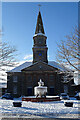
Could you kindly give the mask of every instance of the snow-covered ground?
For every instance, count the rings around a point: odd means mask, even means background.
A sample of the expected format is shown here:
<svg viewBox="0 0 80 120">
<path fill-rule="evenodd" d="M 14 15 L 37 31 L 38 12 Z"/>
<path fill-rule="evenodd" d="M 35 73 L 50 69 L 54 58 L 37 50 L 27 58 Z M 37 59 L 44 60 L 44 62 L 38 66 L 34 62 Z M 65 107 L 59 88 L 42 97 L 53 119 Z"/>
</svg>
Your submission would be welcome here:
<svg viewBox="0 0 80 120">
<path fill-rule="evenodd" d="M 68 100 L 73 102 L 73 107 L 66 107 L 64 104 L 65 101 L 61 101 L 47 102 L 27 102 L 16 99 L 14 100 L 4 100 L 0 99 L 0 115 L 2 115 L 2 117 L 11 117 L 26 118 L 80 118 L 80 101 L 78 100 Z M 13 101 L 21 101 L 22 103 L 22 107 L 13 107 Z"/>
</svg>

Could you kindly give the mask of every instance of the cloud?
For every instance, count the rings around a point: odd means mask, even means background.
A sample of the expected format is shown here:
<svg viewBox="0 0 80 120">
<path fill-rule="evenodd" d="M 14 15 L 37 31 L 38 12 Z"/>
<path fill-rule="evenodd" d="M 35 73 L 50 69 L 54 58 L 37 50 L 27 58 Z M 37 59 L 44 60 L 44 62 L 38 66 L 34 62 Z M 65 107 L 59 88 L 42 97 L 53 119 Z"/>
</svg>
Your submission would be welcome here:
<svg viewBox="0 0 80 120">
<path fill-rule="evenodd" d="M 28 61 L 32 61 L 33 57 L 33 55 L 31 53 L 30 55 L 26 55 L 24 58 L 24 60 Z"/>
</svg>

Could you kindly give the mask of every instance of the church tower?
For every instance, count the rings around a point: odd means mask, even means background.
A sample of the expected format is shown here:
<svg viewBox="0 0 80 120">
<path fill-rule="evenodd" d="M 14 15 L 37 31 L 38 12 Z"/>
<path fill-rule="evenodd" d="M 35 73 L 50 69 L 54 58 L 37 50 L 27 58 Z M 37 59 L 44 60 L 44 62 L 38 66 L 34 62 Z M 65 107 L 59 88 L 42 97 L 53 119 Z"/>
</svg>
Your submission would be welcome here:
<svg viewBox="0 0 80 120">
<path fill-rule="evenodd" d="M 33 48 L 33 63 L 41 61 L 44 62 L 48 63 L 47 57 L 47 53 L 48 47 L 47 49 L 46 41 L 47 37 L 45 35 L 43 24 L 40 10 L 38 14 L 36 29 L 35 31 L 35 35 L 33 36 L 34 44 L 32 50 Z"/>
</svg>

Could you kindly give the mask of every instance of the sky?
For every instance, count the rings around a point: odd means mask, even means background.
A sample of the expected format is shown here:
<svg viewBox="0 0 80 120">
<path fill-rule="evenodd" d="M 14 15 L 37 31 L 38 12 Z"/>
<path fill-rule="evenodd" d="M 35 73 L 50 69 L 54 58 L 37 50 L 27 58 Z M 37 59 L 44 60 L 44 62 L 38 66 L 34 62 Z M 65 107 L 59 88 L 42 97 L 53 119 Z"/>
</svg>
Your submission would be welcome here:
<svg viewBox="0 0 80 120">
<path fill-rule="evenodd" d="M 70 34 L 70 33 L 73 29 L 74 26 L 78 25 L 78 3 L 76 2 L 3 2 L 2 5 L 2 21 L 3 37 L 3 41 L 5 41 L 12 46 L 16 46 L 16 47 L 18 51 L 18 55 L 17 57 L 18 61 L 24 61 L 24 60 L 28 61 L 32 60 L 32 56 L 33 52 L 32 53 L 33 41 L 33 37 L 35 33 L 36 24 L 37 22 L 37 18 L 39 10 L 38 4 L 40 4 L 42 5 L 40 9 L 43 22 L 43 23 L 45 34 L 47 37 L 48 55 L 48 60 L 52 61 L 56 61 L 57 47 L 57 43 L 61 43 L 60 42 L 63 38 L 64 40 L 66 35 Z"/>
</svg>

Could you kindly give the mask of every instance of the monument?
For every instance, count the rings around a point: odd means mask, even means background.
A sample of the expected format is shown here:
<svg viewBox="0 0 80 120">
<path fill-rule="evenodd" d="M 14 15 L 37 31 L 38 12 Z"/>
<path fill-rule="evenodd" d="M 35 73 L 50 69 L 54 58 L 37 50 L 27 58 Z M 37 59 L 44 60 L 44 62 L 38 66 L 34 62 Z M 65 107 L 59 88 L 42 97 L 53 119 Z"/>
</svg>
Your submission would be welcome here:
<svg viewBox="0 0 80 120">
<path fill-rule="evenodd" d="M 44 86 L 44 82 L 42 82 L 41 78 L 39 82 L 38 81 L 39 86 L 35 87 L 34 88 L 34 93 L 37 99 L 38 97 L 41 98 L 46 98 L 47 89 L 48 88 Z"/>
<path fill-rule="evenodd" d="M 47 87 L 45 85 L 44 87 L 44 82 L 42 82 L 41 78 L 40 81 L 38 83 L 39 86 L 34 87 L 34 95 L 36 96 L 32 96 L 24 97 L 23 96 L 22 101 L 26 101 L 29 102 L 27 101 L 36 102 L 45 102 L 56 101 L 60 101 L 60 97 L 58 96 L 48 96 L 45 94 L 49 91 L 47 91 Z"/>
</svg>

